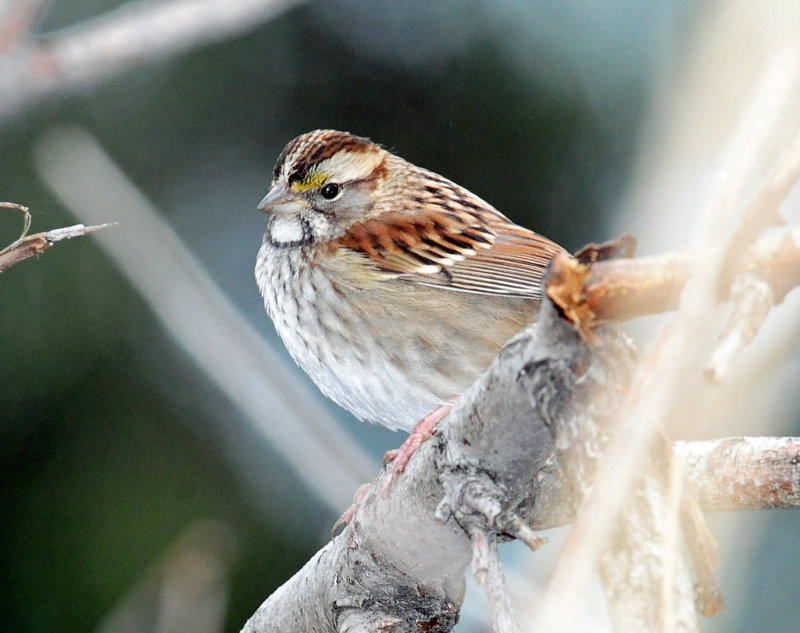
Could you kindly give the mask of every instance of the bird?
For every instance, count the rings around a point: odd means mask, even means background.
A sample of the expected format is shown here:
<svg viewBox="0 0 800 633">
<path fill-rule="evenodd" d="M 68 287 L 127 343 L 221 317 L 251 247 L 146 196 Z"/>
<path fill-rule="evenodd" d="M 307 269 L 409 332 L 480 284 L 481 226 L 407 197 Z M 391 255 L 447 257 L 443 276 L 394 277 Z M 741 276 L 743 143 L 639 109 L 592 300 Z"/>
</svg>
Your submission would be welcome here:
<svg viewBox="0 0 800 633">
<path fill-rule="evenodd" d="M 515 223 L 475 194 L 436 173 L 417 166 L 364 137 L 336 130 L 316 130 L 297 136 L 286 145 L 275 164 L 269 191 L 257 207 L 269 215 L 254 274 L 267 312 L 290 355 L 326 396 L 361 420 L 412 433 L 394 456 L 396 470 L 401 471 L 417 446 L 447 413 L 452 403 L 484 372 L 505 342 L 536 318 L 542 298 L 542 279 L 551 260 L 565 249 L 552 241 Z"/>
</svg>

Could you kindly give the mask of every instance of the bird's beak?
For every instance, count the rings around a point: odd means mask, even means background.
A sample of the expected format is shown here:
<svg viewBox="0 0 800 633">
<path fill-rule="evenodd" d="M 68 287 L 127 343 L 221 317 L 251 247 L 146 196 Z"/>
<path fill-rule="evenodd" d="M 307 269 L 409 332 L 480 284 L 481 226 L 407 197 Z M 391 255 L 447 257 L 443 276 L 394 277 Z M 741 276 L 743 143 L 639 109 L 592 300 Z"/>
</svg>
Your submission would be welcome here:
<svg viewBox="0 0 800 633">
<path fill-rule="evenodd" d="M 282 184 L 276 184 L 261 201 L 257 208 L 262 211 L 284 215 L 299 213 L 306 205 L 299 199 L 295 193 L 288 189 Z"/>
</svg>

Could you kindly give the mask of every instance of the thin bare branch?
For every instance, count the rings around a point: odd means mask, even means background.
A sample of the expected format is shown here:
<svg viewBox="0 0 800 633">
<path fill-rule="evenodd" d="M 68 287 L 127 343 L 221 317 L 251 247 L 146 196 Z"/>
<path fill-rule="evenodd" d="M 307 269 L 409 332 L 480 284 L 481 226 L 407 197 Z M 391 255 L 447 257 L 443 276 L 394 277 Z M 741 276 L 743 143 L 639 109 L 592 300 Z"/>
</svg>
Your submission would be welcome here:
<svg viewBox="0 0 800 633">
<path fill-rule="evenodd" d="M 774 294 L 770 285 L 756 275 L 745 273 L 736 277 L 731 287 L 732 310 L 725 328 L 707 366 L 703 371 L 704 377 L 711 382 L 719 382 L 745 347 L 752 341 L 771 309 L 775 304 Z"/>
<path fill-rule="evenodd" d="M 800 509 L 800 437 L 730 437 L 708 441 L 680 441 L 672 443 L 674 454 L 683 464 L 683 474 L 702 511 L 723 511 L 783 508 Z M 542 530 L 569 524 L 574 519 L 574 509 L 563 470 L 551 465 L 536 476 L 537 497 L 531 509 L 523 516 L 535 529 Z"/>
<path fill-rule="evenodd" d="M 587 271 L 585 284 L 581 290 L 571 292 L 585 302 L 595 324 L 602 320 L 622 320 L 676 309 L 681 290 L 693 272 L 715 256 L 712 251 L 680 251 L 669 254 L 631 259 L 615 259 L 597 262 Z M 740 273 L 754 272 L 765 279 L 775 290 L 777 303 L 791 289 L 800 284 L 800 228 L 795 227 L 773 235 L 764 236 L 743 253 L 734 268 Z M 570 266 L 574 265 L 565 259 L 559 265 Z M 554 297 L 560 305 L 566 300 Z M 716 298 L 727 299 L 727 291 L 725 296 Z"/>
<path fill-rule="evenodd" d="M 721 257 L 722 269 L 730 272 L 721 279 L 722 292 L 726 292 L 724 287 L 730 285 L 737 274 L 741 274 L 741 267 L 738 262 L 743 254 L 747 252 L 752 244 L 753 236 L 761 235 L 768 228 L 782 223 L 779 212 L 781 206 L 792 189 L 800 180 L 800 130 L 797 130 L 764 182 L 743 212 L 736 230 L 727 244 Z"/>
<path fill-rule="evenodd" d="M 497 545 L 496 534 L 477 530 L 471 534 L 471 540 L 473 552 L 472 569 L 476 583 L 484 585 L 492 614 L 492 633 L 519 633 L 519 624 L 514 614 L 502 564 Z"/>
<path fill-rule="evenodd" d="M 10 48 L 0 60 L 0 88 L 4 97 L 0 102 L 0 120 L 51 94 L 68 92 L 134 67 L 208 43 L 221 40 L 253 29 L 283 12 L 304 2 L 299 0 L 169 0 L 156 4 L 140 0 L 127 3 L 119 9 L 39 41 L 13 39 L 18 45 Z"/>
<path fill-rule="evenodd" d="M 79 224 L 30 235 L 27 234 L 31 221 L 31 216 L 28 208 L 14 203 L 0 202 L 0 207 L 18 209 L 24 213 L 24 227 L 20 238 L 0 251 L 0 273 L 14 265 L 28 258 L 38 254 L 48 249 L 60 241 L 89 234 L 112 225 L 106 224 L 87 226 Z"/>
<path fill-rule="evenodd" d="M 31 215 L 28 207 L 16 203 L 8 202 L 0 202 L 0 208 L 4 208 L 17 210 L 23 213 L 23 228 L 19 238 L 6 247 L 0 250 L 0 255 L 15 248 L 18 244 L 22 242 L 30 229 L 31 221 Z"/>
<path fill-rule="evenodd" d="M 800 508 L 800 437 L 746 437 L 742 438 L 727 438 L 703 442 L 676 442 L 674 451 L 685 460 L 692 487 L 704 509 L 708 511 L 783 508 Z"/>
</svg>

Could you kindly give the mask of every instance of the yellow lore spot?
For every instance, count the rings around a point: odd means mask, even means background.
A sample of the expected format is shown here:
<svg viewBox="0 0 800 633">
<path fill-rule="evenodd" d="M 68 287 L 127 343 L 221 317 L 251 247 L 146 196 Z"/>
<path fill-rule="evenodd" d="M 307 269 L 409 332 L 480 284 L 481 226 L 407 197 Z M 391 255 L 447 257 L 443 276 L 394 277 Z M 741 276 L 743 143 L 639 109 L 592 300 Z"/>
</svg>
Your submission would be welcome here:
<svg viewBox="0 0 800 633">
<path fill-rule="evenodd" d="M 321 185 L 327 180 L 328 176 L 325 172 L 313 171 L 307 174 L 303 179 L 294 181 L 291 185 L 292 189 L 296 191 L 304 191 Z"/>
</svg>

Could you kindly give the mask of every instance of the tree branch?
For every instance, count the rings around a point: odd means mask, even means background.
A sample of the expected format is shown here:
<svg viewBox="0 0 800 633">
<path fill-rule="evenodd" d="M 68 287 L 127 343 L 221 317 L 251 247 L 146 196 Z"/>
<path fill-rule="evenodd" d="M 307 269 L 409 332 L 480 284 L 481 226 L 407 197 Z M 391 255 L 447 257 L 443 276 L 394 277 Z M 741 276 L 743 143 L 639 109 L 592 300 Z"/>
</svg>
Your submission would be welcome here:
<svg viewBox="0 0 800 633">
<path fill-rule="evenodd" d="M 677 307 L 681 291 L 689 278 L 707 262 L 722 253 L 707 251 L 696 252 L 680 251 L 675 253 L 632 259 L 622 258 L 599 261 L 589 266 L 576 259 L 563 256 L 552 274 L 558 278 L 566 274 L 575 275 L 569 285 L 556 284 L 552 286 L 551 297 L 562 310 L 569 310 L 575 315 L 569 317 L 588 331 L 604 320 L 624 320 L 673 310 Z M 776 304 L 780 302 L 788 291 L 800 285 L 800 226 L 761 237 L 743 253 L 733 268 L 735 275 L 753 274 L 764 280 L 773 290 Z M 727 290 L 718 296 L 718 301 L 727 299 Z"/>
<path fill-rule="evenodd" d="M 557 458 L 554 423 L 571 422 L 584 429 L 586 420 L 603 418 L 616 411 L 630 365 L 623 360 L 629 355 L 624 337 L 606 333 L 599 347 L 587 347 L 569 324 L 547 307 L 539 321 L 509 342 L 484 376 L 460 399 L 433 438 L 423 444 L 387 498 L 381 498 L 382 476 L 374 482 L 350 525 L 260 607 L 242 630 L 248 633 L 267 631 L 449 631 L 456 621 L 463 594 L 463 576 L 473 558 L 470 535 L 481 531 L 506 536 L 520 523 L 542 529 L 564 524 L 573 518 L 576 496 L 562 461 Z M 715 444 L 679 443 L 677 453 L 685 461 L 687 478 L 702 507 L 733 509 L 761 504 L 800 507 L 798 453 L 799 439 L 723 439 Z M 759 503 L 754 483 L 767 476 L 783 494 Z M 749 470 L 741 469 L 742 459 L 727 460 L 733 455 L 750 455 Z M 755 451 L 767 451 L 773 459 L 760 463 Z M 719 485 L 729 477 L 736 485 Z"/>
<path fill-rule="evenodd" d="M 112 225 L 108 224 L 86 226 L 79 224 L 30 235 L 26 235 L 30 225 L 30 213 L 27 207 L 14 203 L 0 202 L 0 207 L 17 209 L 23 212 L 25 216 L 24 227 L 20 238 L 0 251 L 0 272 L 4 271 L 10 267 L 51 247 L 57 242 L 79 236 L 83 236 Z"/>
</svg>

